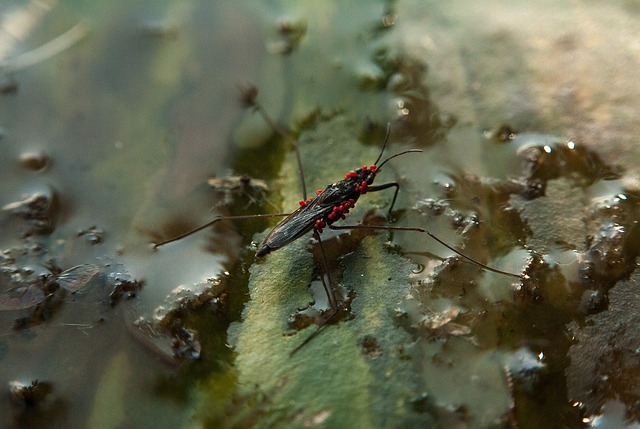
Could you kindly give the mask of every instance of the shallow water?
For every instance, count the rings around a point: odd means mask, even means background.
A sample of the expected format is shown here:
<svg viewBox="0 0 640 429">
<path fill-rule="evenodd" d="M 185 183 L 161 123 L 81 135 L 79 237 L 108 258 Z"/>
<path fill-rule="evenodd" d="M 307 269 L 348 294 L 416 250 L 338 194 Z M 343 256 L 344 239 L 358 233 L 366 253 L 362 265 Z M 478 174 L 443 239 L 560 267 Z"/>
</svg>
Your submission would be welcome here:
<svg viewBox="0 0 640 429">
<path fill-rule="evenodd" d="M 628 328 L 637 324 L 636 290 L 638 191 L 636 105 L 638 86 L 632 72 L 640 40 L 632 29 L 634 11 L 629 4 L 592 5 L 522 4 L 493 1 L 469 10 L 467 4 L 414 1 L 310 5 L 293 2 L 118 2 L 85 4 L 13 1 L 0 5 L 0 247 L 3 251 L 0 294 L 0 413 L 7 427 L 232 427 L 504 427 L 621 427 L 625 418 L 637 422 L 638 340 Z M 402 185 L 390 225 L 422 227 L 481 263 L 528 277 L 524 280 L 484 271 L 418 231 L 327 233 L 322 236 L 330 274 L 349 308 L 292 357 L 289 353 L 315 329 L 316 316 L 328 306 L 318 277 L 325 271 L 317 245 L 309 237 L 257 261 L 255 245 L 278 219 L 226 222 L 154 251 L 152 245 L 221 215 L 289 212 L 302 199 L 295 155 L 258 114 L 240 106 L 238 86 L 256 83 L 259 101 L 278 123 L 298 137 L 309 197 L 352 169 L 373 163 L 380 153 L 387 122 L 392 131 L 384 157 L 415 147 L 424 152 L 404 155 L 385 165 L 375 184 L 397 181 Z M 384 225 L 393 190 L 364 195 L 346 223 L 366 222 Z M 49 54 L 26 66 L 22 56 L 43 45 Z M 46 43 L 65 33 L 69 44 L 57 51 Z"/>
</svg>

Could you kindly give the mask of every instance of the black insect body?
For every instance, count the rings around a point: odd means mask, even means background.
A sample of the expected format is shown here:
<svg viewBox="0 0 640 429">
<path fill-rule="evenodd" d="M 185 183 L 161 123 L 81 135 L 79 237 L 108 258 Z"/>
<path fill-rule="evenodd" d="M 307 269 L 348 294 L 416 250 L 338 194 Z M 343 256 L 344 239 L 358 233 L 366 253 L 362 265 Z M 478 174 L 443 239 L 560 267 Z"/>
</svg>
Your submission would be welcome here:
<svg viewBox="0 0 640 429">
<path fill-rule="evenodd" d="M 314 229 L 314 237 L 321 233 L 323 228 L 341 218 L 353 207 L 360 194 L 347 184 L 345 180 L 329 185 L 324 191 L 319 190 L 316 197 L 300 201 L 300 207 L 277 225 L 267 236 L 256 253 L 256 257 L 262 257 L 289 244 Z M 347 199 L 343 198 L 348 195 Z"/>
<path fill-rule="evenodd" d="M 329 185 L 323 190 L 318 190 L 315 197 L 300 201 L 300 207 L 284 219 L 269 233 L 256 253 L 256 257 L 261 257 L 288 244 L 313 230 L 313 235 L 317 240 L 325 227 L 332 228 L 333 223 L 344 218 L 350 209 L 354 207 L 360 196 L 368 192 L 373 192 L 395 187 L 397 196 L 399 185 L 394 182 L 371 187 L 380 168 L 375 164 L 370 166 L 364 166 L 348 173 L 343 180 Z M 393 157 L 410 152 L 421 152 L 415 149 L 400 153 Z M 391 209 L 396 199 L 395 194 Z M 391 157 L 383 162 L 387 162 Z"/>
</svg>

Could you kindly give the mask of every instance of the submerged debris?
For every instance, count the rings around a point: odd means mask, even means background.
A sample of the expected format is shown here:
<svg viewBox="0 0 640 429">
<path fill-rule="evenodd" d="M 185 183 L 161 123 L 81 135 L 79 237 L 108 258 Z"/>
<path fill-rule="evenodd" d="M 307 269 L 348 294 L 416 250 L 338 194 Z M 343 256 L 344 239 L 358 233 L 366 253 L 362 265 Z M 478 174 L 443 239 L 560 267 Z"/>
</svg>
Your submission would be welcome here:
<svg viewBox="0 0 640 429">
<path fill-rule="evenodd" d="M 21 166 L 26 169 L 31 171 L 40 172 L 45 170 L 51 163 L 51 158 L 43 151 L 42 150 L 35 152 L 27 152 L 20 154 L 19 159 Z"/>
<path fill-rule="evenodd" d="M 194 360 L 200 360 L 202 348 L 196 331 L 188 329 L 184 327 L 180 327 L 174 331 L 174 337 L 172 347 L 175 356 L 179 358 L 186 358 Z"/>
<path fill-rule="evenodd" d="M 518 133 L 518 131 L 507 124 L 504 124 L 497 129 L 485 132 L 485 137 L 493 139 L 499 143 L 506 143 L 511 140 L 515 139 Z"/>
<path fill-rule="evenodd" d="M 634 266 L 635 259 L 639 252 L 634 244 L 640 231 L 637 225 L 638 206 L 639 200 L 638 196 L 632 192 L 625 191 L 606 197 L 593 199 L 587 209 L 586 225 L 589 229 L 585 241 L 585 247 L 581 253 L 581 261 L 585 269 L 585 280 L 619 279 L 625 277 Z"/>
<path fill-rule="evenodd" d="M 17 407 L 23 410 L 40 407 L 53 390 L 52 386 L 50 383 L 34 380 L 29 384 L 25 384 L 19 381 L 9 381 L 9 395 L 12 403 Z"/>
<path fill-rule="evenodd" d="M 0 283 L 2 290 L 0 294 L 0 311 L 13 310 L 20 310 L 33 307 L 43 302 L 46 296 L 44 292 L 40 287 L 32 285 L 27 285 L 23 286 L 7 281 L 6 276 L 2 273 Z"/>
<path fill-rule="evenodd" d="M 155 321 L 151 322 L 141 318 L 135 321 L 136 330 L 134 336 L 155 354 L 164 360 L 174 364 L 186 360 L 200 360 L 203 352 L 198 331 L 194 326 L 194 319 L 213 317 L 213 320 L 224 320 L 227 311 L 228 299 L 225 288 L 224 282 L 218 279 L 210 279 L 205 283 L 196 286 L 197 293 L 179 286 L 166 298 L 170 305 L 157 307 L 154 312 Z"/>
<path fill-rule="evenodd" d="M 0 94 L 4 95 L 8 95 L 15 94 L 18 89 L 18 85 L 13 76 L 1 73 L 0 74 Z"/>
<path fill-rule="evenodd" d="M 241 194 L 249 199 L 249 204 L 252 204 L 264 197 L 269 188 L 267 184 L 264 180 L 253 178 L 247 175 L 237 176 L 211 177 L 207 182 L 214 190 L 224 195 L 224 200 L 220 203 L 227 205 L 232 203 L 232 198 L 234 194 Z"/>
<path fill-rule="evenodd" d="M 541 361 L 544 355 L 540 353 L 537 355 L 526 348 L 520 348 L 512 353 L 508 358 L 505 366 L 505 370 L 509 378 L 510 384 L 517 382 L 519 388 L 523 389 L 528 392 L 533 392 L 537 384 L 541 382 L 541 373 L 547 366 Z"/>
<path fill-rule="evenodd" d="M 35 192 L 21 200 L 10 203 L 2 207 L 2 211 L 7 212 L 26 220 L 27 228 L 23 235 L 25 237 L 33 235 L 42 235 L 49 234 L 54 228 L 57 215 L 57 197 L 55 192 L 50 186 L 41 191 Z"/>
<path fill-rule="evenodd" d="M 138 291 L 143 287 L 144 283 L 131 277 L 131 275 L 127 272 L 113 272 L 108 275 L 108 281 L 111 286 L 112 284 L 112 289 L 109 295 L 110 303 L 111 307 L 116 305 L 123 299 L 121 298 L 130 299 L 135 298 Z"/>
<path fill-rule="evenodd" d="M 87 286 L 87 285 L 100 270 L 99 266 L 92 264 L 82 264 L 66 270 L 55 277 L 55 282 L 63 289 L 69 292 L 76 292 Z"/>
<path fill-rule="evenodd" d="M 640 410 L 637 406 L 640 396 L 637 388 L 640 384 L 640 377 L 637 371 L 640 353 L 640 340 L 637 334 L 637 327 L 640 323 L 640 302 L 637 297 L 640 284 L 640 274 L 637 269 L 628 280 L 621 281 L 608 291 L 609 306 L 607 310 L 587 317 L 586 323 L 582 326 L 575 322 L 568 325 L 574 341 L 569 352 L 570 363 L 566 371 L 567 387 L 570 400 L 582 403 L 586 414 L 596 414 L 609 400 L 620 400 L 626 405 L 628 414 L 636 420 L 640 420 Z"/>
<path fill-rule="evenodd" d="M 305 35 L 307 30 L 307 24 L 305 20 L 292 21 L 290 20 L 281 20 L 276 27 L 276 35 L 267 44 L 268 51 L 275 54 L 287 55 L 291 53 L 294 49 L 298 47 Z"/>
<path fill-rule="evenodd" d="M 86 288 L 96 279 L 100 280 L 95 285 L 113 287 L 109 296 L 112 307 L 125 295 L 131 299 L 143 284 L 131 278 L 121 264 L 82 264 L 63 270 L 57 264 L 54 258 L 48 257 L 48 251 L 43 245 L 29 238 L 24 241 L 23 246 L 0 251 L 0 311 L 13 312 L 9 317 L 15 317 L 12 327 L 15 330 L 27 329 L 50 320 L 65 303 L 65 298 L 72 294 L 84 293 Z M 91 294 L 100 294 L 99 302 L 107 301 L 102 286 L 89 289 Z"/>
<path fill-rule="evenodd" d="M 448 336 L 459 336 L 471 334 L 471 329 L 467 326 L 452 322 L 462 313 L 460 309 L 456 307 L 451 307 L 441 312 L 426 315 L 412 326 L 424 333 L 430 338 L 442 338 Z"/>
<path fill-rule="evenodd" d="M 77 236 L 80 237 L 84 237 L 87 243 L 93 245 L 99 244 L 103 242 L 105 234 L 104 230 L 94 225 L 84 230 L 78 231 Z"/>
<path fill-rule="evenodd" d="M 384 351 L 381 345 L 375 337 L 371 335 L 366 335 L 360 342 L 362 349 L 363 354 L 367 357 L 372 358 L 377 358 L 383 355 Z"/>
<path fill-rule="evenodd" d="M 62 272 L 51 260 L 46 265 L 28 265 L 27 261 L 36 262 L 28 258 L 28 254 L 21 253 L 19 249 L 2 251 L 4 257 L 0 267 L 0 311 L 22 310 L 34 307 L 44 302 L 47 297 L 51 297 L 60 288 L 70 292 L 76 292 L 84 288 L 100 270 L 98 266 L 93 264 L 85 264 L 76 266 Z"/>
</svg>

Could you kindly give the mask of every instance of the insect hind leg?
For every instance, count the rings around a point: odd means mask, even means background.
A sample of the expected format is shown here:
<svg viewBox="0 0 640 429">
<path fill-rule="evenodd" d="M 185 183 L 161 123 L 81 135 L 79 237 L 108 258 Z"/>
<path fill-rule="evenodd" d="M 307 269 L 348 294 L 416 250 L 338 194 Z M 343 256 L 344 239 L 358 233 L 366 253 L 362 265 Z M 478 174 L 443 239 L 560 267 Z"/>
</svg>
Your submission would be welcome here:
<svg viewBox="0 0 640 429">
<path fill-rule="evenodd" d="M 485 270 L 510 277 L 517 278 L 520 280 L 524 280 L 528 277 L 525 275 L 512 273 L 491 267 L 471 257 L 466 255 L 445 242 L 429 231 L 423 228 L 417 227 L 403 227 L 389 226 L 367 225 L 327 225 L 330 229 L 337 230 L 346 230 L 361 229 L 378 230 L 401 231 L 412 231 L 424 233 L 443 246 L 452 251 L 465 260 Z"/>
<path fill-rule="evenodd" d="M 320 250 L 321 257 L 323 262 L 324 270 L 327 276 L 328 284 L 325 280 L 323 275 L 320 276 L 322 281 L 323 287 L 327 296 L 328 301 L 332 311 L 337 311 L 338 307 L 336 294 L 333 288 L 333 283 L 325 253 L 323 244 L 320 237 L 320 234 L 316 233 L 315 238 L 317 239 Z"/>
<path fill-rule="evenodd" d="M 325 280 L 324 273 L 320 276 L 324 290 L 326 294 L 330 308 L 328 313 L 324 314 L 315 330 L 291 351 L 290 356 L 294 355 L 307 344 L 319 335 L 326 326 L 332 323 L 340 321 L 344 316 L 349 317 L 350 309 L 349 303 L 351 299 L 347 297 L 346 302 L 341 303 L 334 288 L 334 283 L 332 279 L 323 243 L 318 233 L 313 236 L 317 239 L 320 250 L 320 254 L 323 266 L 327 279 Z"/>
</svg>

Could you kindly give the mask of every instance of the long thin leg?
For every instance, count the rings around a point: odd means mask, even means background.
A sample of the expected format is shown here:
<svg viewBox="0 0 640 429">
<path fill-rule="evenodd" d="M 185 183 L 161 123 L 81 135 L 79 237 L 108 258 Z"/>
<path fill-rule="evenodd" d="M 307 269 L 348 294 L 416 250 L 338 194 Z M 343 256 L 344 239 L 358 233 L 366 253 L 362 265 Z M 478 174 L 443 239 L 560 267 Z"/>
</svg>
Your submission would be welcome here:
<svg viewBox="0 0 640 429">
<path fill-rule="evenodd" d="M 329 284 L 324 280 L 324 275 L 321 275 L 321 280 L 331 308 L 331 315 L 311 334 L 301 343 L 291 351 L 290 356 L 292 356 L 319 334 L 324 327 L 328 325 L 333 318 L 339 314 L 339 310 L 335 293 L 332 287 L 333 283 L 331 277 L 322 242 L 319 234 L 315 233 L 314 237 L 318 240 L 322 257 L 324 268 Z"/>
<path fill-rule="evenodd" d="M 303 200 L 307 200 L 307 191 L 299 145 L 297 141 L 276 123 L 256 99 L 257 93 L 257 89 L 252 85 L 247 88 L 239 88 L 243 94 L 243 100 L 246 105 L 253 106 L 274 131 L 287 140 L 293 145 L 295 150 L 301 184 Z M 320 276 L 332 313 L 329 317 L 323 324 L 292 351 L 290 355 L 292 356 L 311 340 L 317 336 L 320 332 L 339 312 L 336 296 L 332 288 L 333 283 L 331 277 L 323 245 L 320 236 L 316 232 L 315 236 L 319 244 L 325 272 L 328 278 L 326 282 L 323 274 Z"/>
<path fill-rule="evenodd" d="M 297 140 L 295 139 L 277 124 L 257 100 L 258 90 L 256 86 L 252 84 L 246 85 L 237 85 L 237 86 L 241 93 L 241 100 L 244 105 L 248 107 L 252 107 L 258 112 L 274 131 L 287 140 L 294 146 L 298 165 L 298 170 L 301 181 L 301 187 L 303 196 L 303 200 L 307 200 L 307 195 L 306 186 L 299 147 Z"/>
<path fill-rule="evenodd" d="M 323 245 L 319 234 L 315 233 L 314 237 L 317 239 L 326 275 L 327 274 L 328 286 L 324 279 L 324 275 L 320 275 L 323 285 L 323 286 L 329 302 L 329 304 L 332 310 L 337 311 L 337 299 L 334 291 L 332 288 L 333 283 L 331 277 Z"/>
<path fill-rule="evenodd" d="M 295 150 L 298 166 L 298 171 L 300 176 L 302 192 L 303 196 L 303 200 L 307 200 L 307 195 L 306 186 L 299 147 L 297 140 L 290 135 L 283 129 L 279 127 L 262 106 L 256 100 L 255 104 L 255 108 L 274 131 L 287 140 L 293 145 Z"/>
<path fill-rule="evenodd" d="M 493 268 L 464 254 L 450 246 L 446 243 L 430 232 L 423 228 L 406 226 L 386 226 L 364 225 L 327 225 L 331 229 L 378 229 L 392 231 L 412 231 L 423 232 L 448 249 L 470 262 L 488 271 L 522 279 L 526 278 L 523 275 L 511 273 Z M 376 192 L 391 188 L 396 188 L 389 209 L 389 217 L 398 196 L 398 192 L 400 192 L 400 184 L 397 182 L 389 182 L 381 185 L 368 187 L 367 192 Z"/>
<path fill-rule="evenodd" d="M 303 341 L 290 352 L 290 357 L 294 355 L 303 347 L 307 344 L 319 334 L 333 319 L 333 318 L 339 314 L 339 312 L 336 308 L 332 313 L 325 321 L 325 322 L 318 326 L 318 328 Z"/>
<path fill-rule="evenodd" d="M 488 271 L 504 275 L 521 279 L 525 279 L 527 276 L 512 273 L 494 268 L 480 262 L 460 252 L 424 228 L 416 227 L 401 227 L 385 226 L 363 225 L 328 225 L 329 229 L 339 230 L 362 229 L 384 230 L 401 231 L 413 231 L 425 233 L 433 239 L 445 247 L 454 252 L 466 260 Z"/>
<path fill-rule="evenodd" d="M 306 187 L 300 152 L 298 142 L 282 128 L 278 126 L 262 106 L 256 99 L 257 93 L 257 87 L 250 85 L 245 88 L 238 86 L 242 94 L 242 100 L 247 106 L 251 106 L 260 113 L 263 118 L 275 132 L 290 142 L 294 147 L 296 155 L 301 183 L 303 197 L 303 201 L 307 199 Z M 268 217 L 288 216 L 290 214 L 259 214 L 257 215 L 245 215 L 221 217 L 216 218 L 211 221 L 168 240 L 154 244 L 154 248 L 156 248 L 181 239 L 198 232 L 222 220 L 231 219 L 242 219 Z"/>
<path fill-rule="evenodd" d="M 390 216 L 392 212 L 392 210 L 395 204 L 397 196 L 399 192 L 400 187 L 399 183 L 395 182 L 389 182 L 389 183 L 368 187 L 367 193 L 368 192 L 375 192 L 387 189 L 392 187 L 396 187 L 394 194 L 391 205 L 388 211 L 388 215 Z"/>
<path fill-rule="evenodd" d="M 204 224 L 170 239 L 159 243 L 154 243 L 154 249 L 167 244 L 176 241 L 198 232 L 220 221 L 225 220 L 246 219 L 255 218 L 284 217 L 290 215 L 286 213 L 279 213 L 277 214 L 264 214 L 246 215 L 228 216 L 224 216 L 218 217 Z"/>
</svg>

